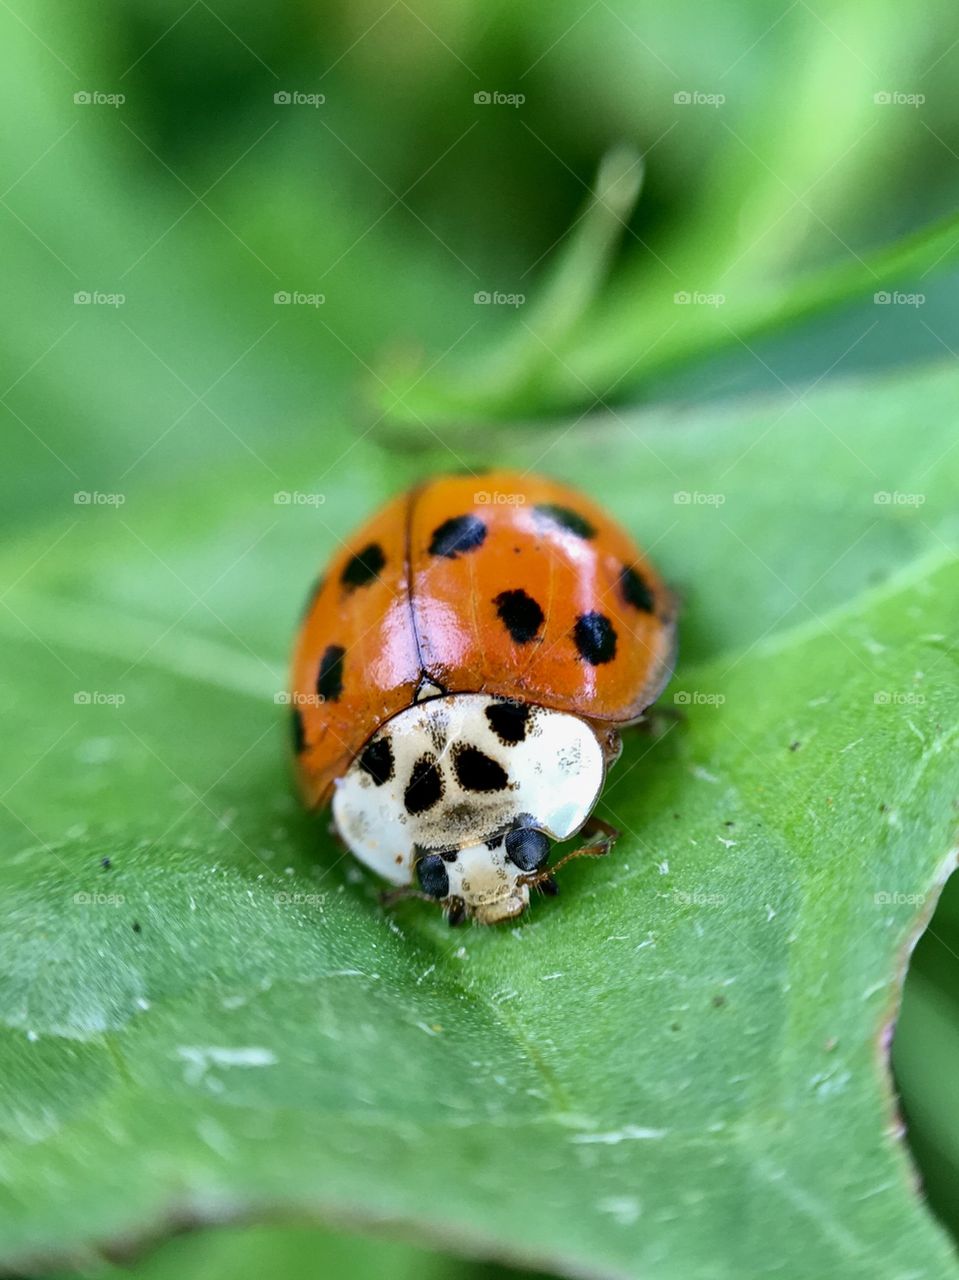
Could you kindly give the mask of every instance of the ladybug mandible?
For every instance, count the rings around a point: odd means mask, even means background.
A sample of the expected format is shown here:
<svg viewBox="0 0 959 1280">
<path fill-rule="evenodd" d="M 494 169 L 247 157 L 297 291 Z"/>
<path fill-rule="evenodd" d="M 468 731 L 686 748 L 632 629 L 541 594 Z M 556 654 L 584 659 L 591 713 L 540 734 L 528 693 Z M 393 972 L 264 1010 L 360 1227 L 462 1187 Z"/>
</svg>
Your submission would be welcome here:
<svg viewBox="0 0 959 1280">
<path fill-rule="evenodd" d="M 609 767 L 622 750 L 618 730 L 638 721 L 669 679 L 675 654 L 674 602 L 670 592 L 627 534 L 590 500 L 555 481 L 536 475 L 496 472 L 477 477 L 433 477 L 389 503 L 351 538 L 314 591 L 296 643 L 292 674 L 293 729 L 300 787 L 307 805 L 319 809 L 331 799 L 336 831 L 357 858 L 406 893 L 439 901 L 453 924 L 467 915 L 486 925 L 515 917 L 528 907 L 531 886 L 556 891 L 548 861 L 551 842 L 581 833 L 590 842 L 567 857 L 607 853 L 619 832 L 591 816 Z"/>
</svg>

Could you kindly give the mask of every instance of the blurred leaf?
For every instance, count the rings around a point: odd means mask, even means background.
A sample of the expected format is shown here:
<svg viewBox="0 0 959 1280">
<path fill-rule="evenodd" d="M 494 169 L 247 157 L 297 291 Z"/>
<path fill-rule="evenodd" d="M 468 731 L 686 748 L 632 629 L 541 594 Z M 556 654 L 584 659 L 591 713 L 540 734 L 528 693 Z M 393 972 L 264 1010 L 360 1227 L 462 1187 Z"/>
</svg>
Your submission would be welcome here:
<svg viewBox="0 0 959 1280">
<path fill-rule="evenodd" d="M 945 1239 L 921 1206 L 892 1126 L 890 1088 L 877 1046 L 901 977 L 900 953 L 917 928 L 915 898 L 935 894 L 953 838 L 957 600 L 957 374 L 936 372 L 685 418 L 670 413 L 592 422 L 585 433 L 517 442 L 506 459 L 570 476 L 609 502 L 686 592 L 685 659 L 673 688 L 686 718 L 654 742 L 631 739 L 602 807 L 627 833 L 607 863 L 571 868 L 559 901 L 538 903 L 521 927 L 451 933 L 420 903 L 388 917 L 376 905 L 375 888 L 292 799 L 273 694 L 282 688 L 282 657 L 302 591 L 338 538 L 397 481 L 396 461 L 362 444 L 341 459 L 277 440 L 268 455 L 277 481 L 245 466 L 149 500 L 80 508 L 3 554 L 5 659 L 0 686 L 11 779 L 3 801 L 0 994 L 4 1150 L 0 1256 L 6 1261 L 84 1253 L 95 1243 L 154 1231 L 173 1215 L 199 1219 L 275 1209 L 399 1228 L 466 1254 L 516 1259 L 574 1274 L 692 1280 L 787 1270 L 797 1276 L 959 1275 Z M 302 496 L 278 507 L 272 491 L 285 483 Z M 729 1234 L 735 1219 L 763 1225 Z"/>
<path fill-rule="evenodd" d="M 608 398 L 615 402 L 658 377 L 720 353 L 749 350 L 751 342 L 758 342 L 871 293 L 877 305 L 891 304 L 894 293 L 934 273 L 943 272 L 959 258 L 959 215 L 953 215 L 864 259 L 857 256 L 786 284 L 769 284 L 729 298 L 719 290 L 653 292 L 614 326 L 586 324 L 580 332 L 550 332 L 548 324 L 537 326 L 535 316 L 514 322 L 522 329 L 502 349 L 457 377 L 448 372 L 421 379 L 419 391 L 400 393 L 396 416 L 471 423 L 510 414 L 579 406 L 591 409 Z M 520 352 L 524 348 L 535 354 L 534 377 Z"/>
<path fill-rule="evenodd" d="M 361 387 L 365 407 L 402 400 L 407 421 L 527 415 L 630 392 L 657 373 L 735 344 L 727 329 L 752 338 L 842 299 L 870 249 L 956 206 L 948 4 L 924 0 L 914 15 L 885 0 L 868 17 L 851 1 L 820 14 L 801 4 L 771 18 L 767 5 L 741 0 L 704 22 L 699 4 L 645 7 L 628 0 L 591 7 L 447 4 L 295 3 L 268 14 L 245 0 L 214 6 L 96 0 L 97 21 L 49 0 L 25 0 L 0 12 L 4 59 L 0 106 L 21 124 L 4 138 L 5 185 L 0 220 L 7 303 L 0 326 L 0 419 L 14 444 L 0 484 L 4 520 L 24 523 L 77 489 L 147 485 L 258 452 L 278 430 L 301 439 L 342 431 Z M 623 232 L 626 251 L 571 334 L 568 322 L 602 276 L 611 222 L 590 220 L 571 251 L 563 306 L 522 314 L 537 340 L 504 308 L 475 308 L 473 294 L 494 289 L 548 298 L 551 249 L 570 233 L 600 157 L 618 142 L 648 158 L 644 206 Z M 472 94 L 481 86 L 525 94 L 522 109 L 476 106 Z M 675 308 L 672 296 L 682 290 L 726 293 L 727 308 Z M 277 87 L 325 93 L 323 110 L 277 106 Z M 874 104 L 875 91 L 924 91 L 922 110 Z M 323 307 L 275 307 L 274 292 L 323 293 Z M 676 105 L 681 90 L 725 94 L 723 109 Z M 121 308 L 74 306 L 75 292 L 123 293 Z M 76 105 L 75 92 L 125 93 L 122 108 Z M 492 347 L 494 356 L 458 377 L 446 360 Z M 374 374 L 387 367 L 427 374 L 420 386 Z M 790 109 L 773 113 L 767 103 L 782 89 Z M 605 241 L 591 263 L 584 258 L 591 237 Z M 828 258 L 852 265 L 818 275 Z"/>
<path fill-rule="evenodd" d="M 0 238 L 7 302 L 0 324 L 0 422 L 12 444 L 0 483 L 2 519 L 22 525 L 79 490 L 131 491 L 237 460 L 256 461 L 276 433 L 304 440 L 338 429 L 377 352 L 400 331 L 408 344 L 449 342 L 450 317 L 464 336 L 476 315 L 456 261 L 363 164 L 348 90 L 327 85 L 328 111 L 274 103 L 277 85 L 315 90 L 313 77 L 288 55 L 273 76 L 208 7 L 157 6 L 152 18 L 125 5 L 99 4 L 96 24 L 45 0 L 0 9 L 5 76 L 0 77 L 0 110 L 23 123 L 4 138 Z M 296 53 L 315 20 L 290 13 L 287 40 Z M 126 97 L 119 107 L 74 100 L 94 92 Z M 322 304 L 275 304 L 276 294 L 322 297 Z M 194 144 L 171 135 L 174 103 Z M 211 87 L 198 66 L 216 74 L 214 130 L 211 125 Z M 245 5 L 260 33 L 276 24 Z M 403 264 L 403 290 L 393 287 L 399 253 Z M 120 298 L 115 304 L 76 301 L 83 297 Z M 400 234 L 405 216 L 418 230 L 411 237 Z M 230 14 L 241 34 L 248 18 Z M 269 59 L 274 53 L 248 32 Z"/>
<path fill-rule="evenodd" d="M 594 300 L 603 282 L 614 250 L 639 195 L 643 174 L 642 156 L 622 146 L 606 155 L 597 174 L 595 186 L 552 265 L 549 278 L 523 318 L 518 318 L 508 339 L 486 355 L 473 355 L 469 368 L 444 389 L 441 378 L 430 379 L 422 370 L 384 372 L 386 410 L 399 420 L 441 419 L 455 413 L 469 421 L 515 412 L 518 407 L 540 403 L 541 383 L 550 384 L 554 345 L 564 342 Z M 522 293 L 507 295 L 479 291 L 476 296 L 488 305 L 525 306 L 526 298 Z M 405 402 L 412 395 L 415 409 Z M 418 394 L 417 384 L 425 384 Z"/>
</svg>

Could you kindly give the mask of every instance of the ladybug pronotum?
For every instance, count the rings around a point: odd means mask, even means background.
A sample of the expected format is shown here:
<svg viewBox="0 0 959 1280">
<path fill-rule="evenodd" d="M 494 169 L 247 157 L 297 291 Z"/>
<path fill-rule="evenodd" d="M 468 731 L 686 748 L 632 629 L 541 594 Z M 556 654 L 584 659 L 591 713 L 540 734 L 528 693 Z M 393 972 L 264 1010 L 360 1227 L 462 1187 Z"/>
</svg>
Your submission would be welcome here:
<svg viewBox="0 0 959 1280">
<path fill-rule="evenodd" d="M 581 834 L 587 842 L 568 857 L 606 853 L 619 832 L 591 816 L 609 768 L 620 752 L 619 730 L 639 720 L 670 676 L 675 653 L 674 603 L 669 591 L 626 533 L 585 496 L 542 476 L 497 472 L 481 477 L 446 476 L 430 479 L 389 503 L 351 538 L 314 591 L 296 643 L 292 676 L 293 729 L 298 777 L 306 804 L 317 809 L 331 801 L 335 829 L 354 855 L 404 893 L 439 901 L 453 924 L 466 916 L 487 924 L 516 917 L 528 907 L 531 886 L 556 891 L 548 863 L 551 843 Z"/>
</svg>

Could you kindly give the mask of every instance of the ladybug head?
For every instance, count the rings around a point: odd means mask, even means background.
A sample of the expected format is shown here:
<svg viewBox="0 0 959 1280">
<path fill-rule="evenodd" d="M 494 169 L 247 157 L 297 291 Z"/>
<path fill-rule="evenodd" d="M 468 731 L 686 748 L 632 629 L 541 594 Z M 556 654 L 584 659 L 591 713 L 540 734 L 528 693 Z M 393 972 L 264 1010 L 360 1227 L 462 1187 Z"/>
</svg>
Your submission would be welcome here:
<svg viewBox="0 0 959 1280">
<path fill-rule="evenodd" d="M 447 905 L 447 914 L 455 925 L 464 914 L 486 925 L 520 916 L 529 904 L 530 885 L 543 874 L 544 883 L 550 878 L 543 872 L 552 843 L 546 833 L 530 824 L 527 815 L 507 834 L 484 843 L 442 853 L 420 852 L 415 861 L 416 878 L 423 893 Z"/>
<path fill-rule="evenodd" d="M 547 864 L 552 840 L 566 840 L 586 822 L 602 788 L 605 766 L 603 749 L 589 724 L 575 715 L 477 693 L 438 697 L 413 705 L 382 726 L 337 785 L 332 803 L 336 827 L 356 856 L 398 886 L 417 882 L 422 894 L 443 903 L 453 923 L 465 914 L 483 924 L 513 918 L 526 910 L 532 883 L 549 887 Z"/>
</svg>

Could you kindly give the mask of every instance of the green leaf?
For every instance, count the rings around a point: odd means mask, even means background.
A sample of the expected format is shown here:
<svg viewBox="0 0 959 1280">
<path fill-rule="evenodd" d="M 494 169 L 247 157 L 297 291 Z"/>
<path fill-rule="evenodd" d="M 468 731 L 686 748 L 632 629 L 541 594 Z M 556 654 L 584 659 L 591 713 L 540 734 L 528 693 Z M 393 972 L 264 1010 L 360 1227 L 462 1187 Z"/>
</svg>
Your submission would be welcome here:
<svg viewBox="0 0 959 1280">
<path fill-rule="evenodd" d="M 884 297 L 947 270 L 959 255 L 959 215 L 954 214 L 869 254 L 852 254 L 831 265 L 785 280 L 754 279 L 728 294 L 724 274 L 717 267 L 700 267 L 645 289 L 641 303 L 624 289 L 562 332 L 554 332 L 547 319 L 542 323 L 538 314 L 516 319 L 514 332 L 492 354 L 473 359 L 461 369 L 424 376 L 395 391 L 387 404 L 398 419 L 472 423 L 511 414 L 594 406 L 608 399 L 615 402 L 660 377 L 722 353 L 750 350 L 750 344 L 773 338 L 814 318 L 871 295 Z M 677 289 L 677 283 L 705 279 L 705 287 Z"/>
<path fill-rule="evenodd" d="M 102 1242 L 156 1232 L 165 1222 L 276 1210 L 396 1228 L 464 1253 L 524 1261 L 579 1275 L 681 1280 L 766 1275 L 943 1279 L 959 1275 L 949 1244 L 921 1203 L 897 1133 L 883 1048 L 908 946 L 951 861 L 954 830 L 959 565 L 955 556 L 959 376 L 935 369 L 909 379 L 847 385 L 796 401 L 593 421 L 584 432 L 517 442 L 502 459 L 568 476 L 610 504 L 683 591 L 683 656 L 670 697 L 684 714 L 652 737 L 632 734 L 600 809 L 625 832 L 610 859 L 568 869 L 558 901 L 541 901 L 517 928 L 450 932 L 423 903 L 384 914 L 373 883 L 298 806 L 289 785 L 282 690 L 284 655 L 306 585 L 352 523 L 402 480 L 395 460 L 361 444 L 338 463 L 277 440 L 268 455 L 279 481 L 243 463 L 232 470 L 114 508 L 86 506 L 0 554 L 6 778 L 0 821 L 0 1059 L 4 1071 L 0 1262 L 83 1257 Z M 276 506 L 280 486 L 311 498 Z"/>
</svg>

